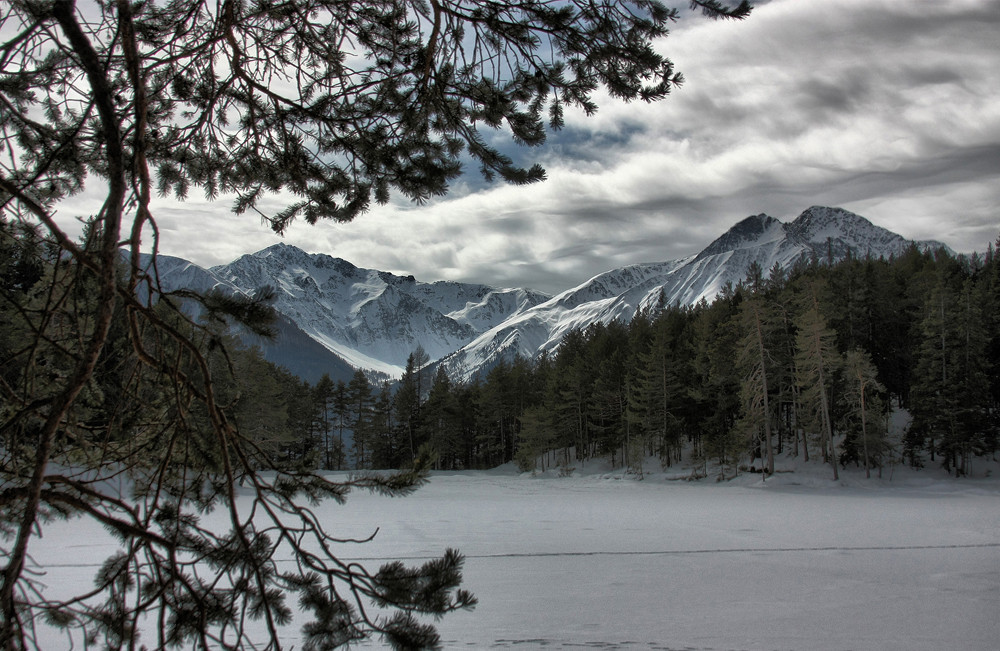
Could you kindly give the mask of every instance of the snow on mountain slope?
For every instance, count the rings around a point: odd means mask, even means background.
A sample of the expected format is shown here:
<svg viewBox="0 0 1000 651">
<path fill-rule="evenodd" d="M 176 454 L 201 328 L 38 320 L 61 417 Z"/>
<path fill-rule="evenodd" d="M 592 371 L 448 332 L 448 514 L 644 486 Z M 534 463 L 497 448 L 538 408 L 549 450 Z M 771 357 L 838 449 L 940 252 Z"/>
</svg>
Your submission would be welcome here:
<svg viewBox="0 0 1000 651">
<path fill-rule="evenodd" d="M 340 380 L 349 381 L 354 371 L 353 366 L 301 330 L 294 321 L 279 313 L 274 325 L 278 332 L 277 338 L 270 340 L 237 329 L 235 334 L 243 339 L 246 344 L 258 347 L 266 359 L 287 369 L 308 382 L 315 383 L 326 373 L 335 381 Z M 225 293 L 251 295 L 251 291 L 239 288 L 208 270 L 181 258 L 164 255 L 157 255 L 155 270 L 150 269 L 151 277 L 158 278 L 159 290 L 168 293 L 181 289 L 204 293 L 211 291 L 221 291 Z M 196 318 L 201 309 L 193 302 L 185 301 L 186 309 Z M 139 298 L 144 301 L 147 295 L 145 285 L 139 285 Z M 141 263 L 149 270 L 151 256 L 143 254 Z"/>
<path fill-rule="evenodd" d="M 516 355 L 532 358 L 541 352 L 555 350 L 567 331 L 597 322 L 606 323 L 616 319 L 629 321 L 637 310 L 655 305 L 662 298 L 668 304 L 693 305 L 704 299 L 710 302 L 727 283 L 736 284 L 743 280 L 752 263 L 758 263 L 766 274 L 776 263 L 786 270 L 802 259 L 812 257 L 842 259 L 850 250 L 854 255 L 884 257 L 902 252 L 911 243 L 900 236 L 876 226 L 862 217 L 839 208 L 811 207 L 788 225 L 763 213 L 741 221 L 695 256 L 671 262 L 635 265 L 602 273 L 581 285 L 520 313 L 486 332 L 442 361 L 453 378 L 469 379 L 489 369 L 501 360 L 510 360 Z M 921 245 L 937 248 L 943 244 L 928 242 Z"/>
<path fill-rule="evenodd" d="M 542 351 L 549 351 L 557 347 L 565 333 L 574 328 L 584 328 L 594 322 L 607 323 L 616 319 L 629 320 L 640 302 L 653 291 L 663 277 L 684 261 L 634 265 L 603 273 L 576 287 L 521 312 L 479 336 L 473 341 L 444 360 L 447 371 L 456 378 L 469 379 L 478 371 L 490 368 L 501 360 L 509 360 L 518 355 L 531 359 Z"/>
<path fill-rule="evenodd" d="M 400 374 L 410 353 L 420 345 L 433 360 L 447 355 L 470 341 L 483 331 L 503 321 L 519 311 L 547 299 L 546 295 L 522 289 L 497 289 L 483 285 L 448 282 L 423 283 L 410 276 L 399 276 L 386 272 L 359 268 L 346 261 L 321 254 L 309 254 L 295 247 L 279 244 L 209 270 L 212 274 L 248 293 L 266 284 L 278 290 L 274 307 L 311 337 L 358 368 L 376 370 L 396 376 Z"/>
<path fill-rule="evenodd" d="M 161 254 L 156 257 L 156 269 L 152 276 L 158 278 L 163 291 L 167 292 L 183 289 L 204 293 L 215 290 L 244 293 L 234 286 L 226 282 L 202 267 L 181 258 Z M 144 253 L 141 257 L 141 264 L 148 269 L 152 258 Z"/>
<path fill-rule="evenodd" d="M 829 252 L 836 260 L 846 256 L 849 249 L 854 255 L 863 257 L 870 253 L 877 257 L 900 253 L 912 243 L 893 232 L 875 226 L 863 217 L 842 209 L 814 206 L 806 211 L 787 227 L 790 237 L 798 239 L 813 249 L 823 259 Z M 946 248 L 944 244 L 934 241 L 917 242 L 920 247 L 935 249 Z"/>
</svg>

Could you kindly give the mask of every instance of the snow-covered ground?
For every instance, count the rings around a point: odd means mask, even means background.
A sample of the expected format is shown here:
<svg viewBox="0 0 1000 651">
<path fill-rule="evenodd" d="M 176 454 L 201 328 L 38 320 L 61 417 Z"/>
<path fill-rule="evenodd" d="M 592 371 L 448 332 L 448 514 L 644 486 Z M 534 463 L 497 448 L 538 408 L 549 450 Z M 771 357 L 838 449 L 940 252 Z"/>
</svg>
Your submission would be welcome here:
<svg viewBox="0 0 1000 651">
<path fill-rule="evenodd" d="M 650 473 L 641 481 L 595 464 L 578 467 L 572 477 L 522 475 L 509 467 L 488 472 L 440 473 L 411 497 L 392 499 L 359 493 L 350 496 L 346 505 L 323 504 L 329 530 L 340 535 L 364 537 L 379 529 L 373 542 L 343 547 L 342 554 L 376 567 L 385 559 L 407 559 L 416 564 L 454 546 L 466 554 L 465 584 L 480 600 L 476 610 L 448 615 L 437 624 L 447 649 L 834 649 L 1000 649 L 1000 471 L 987 478 L 955 480 L 936 470 L 896 469 L 890 478 L 866 480 L 853 469 L 833 484 L 827 468 L 805 465 L 762 482 L 760 475 L 745 475 L 726 483 L 679 481 L 677 475 Z M 113 547 L 99 527 L 77 520 L 51 524 L 33 550 L 34 558 L 47 567 L 51 585 L 90 587 L 94 572 Z M 288 647 L 301 647 L 295 631 L 289 631 Z M 379 640 L 361 646 L 380 649 Z"/>
</svg>

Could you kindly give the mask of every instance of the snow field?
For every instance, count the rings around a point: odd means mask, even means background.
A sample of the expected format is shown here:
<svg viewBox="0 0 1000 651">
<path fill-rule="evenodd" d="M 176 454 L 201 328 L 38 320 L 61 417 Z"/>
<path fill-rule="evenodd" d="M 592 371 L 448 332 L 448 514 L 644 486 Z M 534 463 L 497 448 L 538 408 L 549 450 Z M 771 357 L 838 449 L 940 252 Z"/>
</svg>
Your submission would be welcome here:
<svg viewBox="0 0 1000 651">
<path fill-rule="evenodd" d="M 430 483 L 409 497 L 392 499 L 357 492 L 341 507 L 330 501 L 317 507 L 332 534 L 362 538 L 380 530 L 373 541 L 341 548 L 343 558 L 362 559 L 373 570 L 385 560 L 402 559 L 417 564 L 454 546 L 467 556 L 464 584 L 481 602 L 474 611 L 450 614 L 437 623 L 447 649 L 822 649 L 1000 649 L 1000 480 L 988 479 L 957 481 L 931 473 L 896 472 L 893 481 L 857 479 L 854 473 L 835 485 L 820 468 L 780 474 L 762 483 L 759 476 L 745 475 L 732 482 L 684 482 L 659 472 L 639 481 L 602 468 L 581 468 L 571 477 L 520 475 L 512 470 L 434 475 Z M 78 520 L 52 524 L 33 548 L 34 558 L 49 570 L 48 584 L 85 589 L 112 546 L 98 525 Z M 301 647 L 296 630 L 289 630 L 288 648 Z M 363 648 L 381 648 L 380 640 L 371 640 Z"/>
</svg>

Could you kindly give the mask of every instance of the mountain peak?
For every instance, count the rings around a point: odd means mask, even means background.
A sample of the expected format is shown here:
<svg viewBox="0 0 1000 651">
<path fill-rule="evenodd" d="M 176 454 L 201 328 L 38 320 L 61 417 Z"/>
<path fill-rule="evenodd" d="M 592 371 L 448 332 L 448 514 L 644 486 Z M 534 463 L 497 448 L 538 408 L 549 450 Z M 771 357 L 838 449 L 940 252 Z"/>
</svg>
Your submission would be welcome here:
<svg viewBox="0 0 1000 651">
<path fill-rule="evenodd" d="M 806 210 L 787 227 L 789 237 L 800 242 L 820 255 L 831 255 L 837 260 L 849 254 L 862 257 L 870 254 L 882 256 L 900 252 L 908 245 L 907 240 L 897 234 L 874 224 L 866 218 L 841 208 L 814 206 Z"/>
<path fill-rule="evenodd" d="M 359 270 L 357 266 L 346 260 L 321 253 L 310 253 L 298 247 L 283 242 L 279 242 L 266 248 L 242 257 L 260 260 L 273 259 L 282 265 L 291 262 L 304 266 L 331 271 L 343 276 L 348 276 Z"/>
<path fill-rule="evenodd" d="M 825 242 L 829 238 L 838 238 L 846 234 L 876 233 L 880 234 L 888 232 L 861 216 L 841 208 L 833 207 L 813 206 L 802 212 L 788 227 L 789 234 L 803 239 L 808 242 L 815 243 Z"/>
<path fill-rule="evenodd" d="M 270 246 L 250 254 L 248 254 L 254 257 L 263 258 L 274 256 L 288 256 L 307 255 L 305 251 L 295 246 L 287 244 L 284 242 L 279 242 Z"/>
<path fill-rule="evenodd" d="M 777 232 L 783 225 L 779 220 L 763 213 L 745 218 L 737 223 L 724 234 L 713 242 L 699 254 L 699 258 L 718 254 L 757 244 L 765 240 L 765 234 L 772 232 L 775 236 L 779 236 Z"/>
</svg>

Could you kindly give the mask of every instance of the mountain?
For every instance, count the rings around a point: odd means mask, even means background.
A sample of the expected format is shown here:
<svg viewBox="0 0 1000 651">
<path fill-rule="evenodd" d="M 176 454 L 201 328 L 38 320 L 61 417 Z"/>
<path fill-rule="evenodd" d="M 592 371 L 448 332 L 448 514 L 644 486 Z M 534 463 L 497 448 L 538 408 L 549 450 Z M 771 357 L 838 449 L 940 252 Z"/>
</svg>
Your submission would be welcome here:
<svg viewBox="0 0 1000 651">
<path fill-rule="evenodd" d="M 485 285 L 444 281 L 428 283 L 382 271 L 359 268 L 347 261 L 322 254 L 310 254 L 290 245 L 278 244 L 208 270 L 180 258 L 158 255 L 156 273 L 164 290 L 189 289 L 201 292 L 213 290 L 250 296 L 263 286 L 275 288 L 278 338 L 269 341 L 243 334 L 245 341 L 261 348 L 266 359 L 281 365 L 308 381 L 315 382 L 324 373 L 348 381 L 356 368 L 399 377 L 410 354 L 420 345 L 433 360 L 447 355 L 517 313 L 549 299 L 548 295 L 524 289 L 499 289 Z"/>
<path fill-rule="evenodd" d="M 293 246 L 278 244 L 225 265 L 210 268 L 210 274 L 247 293 L 267 284 L 277 289 L 274 308 L 308 336 L 356 368 L 369 369 L 396 376 L 401 373 L 410 354 L 420 345 L 433 360 L 447 355 L 513 315 L 548 299 L 547 295 L 522 289 L 499 289 L 483 285 L 443 281 L 428 283 L 418 281 L 412 276 L 398 276 L 387 272 L 360 268 L 344 260 L 321 254 L 309 254 Z"/>
<path fill-rule="evenodd" d="M 354 373 L 354 367 L 302 331 L 295 322 L 279 312 L 274 323 L 278 336 L 272 340 L 267 340 L 238 329 L 236 333 L 248 344 L 260 347 L 265 359 L 285 367 L 299 377 L 313 383 L 319 380 L 323 374 L 328 374 L 335 380 L 349 381 Z M 181 258 L 158 254 L 153 276 L 158 278 L 160 286 L 164 292 L 186 289 L 202 293 L 213 291 L 250 296 L 253 292 L 239 287 L 217 276 L 213 272 Z M 192 302 L 186 302 L 186 309 L 196 317 L 200 309 Z M 152 258 L 144 254 L 142 263 L 148 267 Z M 146 295 L 146 288 L 140 285 L 140 299 Z"/>
<path fill-rule="evenodd" d="M 751 264 L 757 262 L 766 273 L 776 263 L 787 269 L 799 261 L 810 257 L 841 259 L 847 255 L 886 257 L 901 253 L 911 242 L 870 222 L 861 216 L 839 208 L 811 207 L 789 224 L 764 214 L 756 215 L 742 220 L 696 255 L 672 262 L 638 264 L 602 273 L 582 284 L 520 313 L 477 337 L 441 361 L 453 379 L 468 379 L 515 355 L 533 358 L 543 351 L 554 351 L 567 331 L 597 322 L 607 323 L 616 319 L 628 321 L 640 309 L 655 305 L 662 297 L 667 304 L 693 305 L 703 299 L 711 301 L 727 283 L 736 284 L 744 279 Z M 922 242 L 920 246 L 936 248 L 945 246 L 937 242 Z"/>
<path fill-rule="evenodd" d="M 900 253 L 912 243 L 854 213 L 839 208 L 811 207 L 789 224 L 762 213 L 740 221 L 698 254 L 676 261 L 636 264 L 602 273 L 553 297 L 526 289 L 499 289 L 485 285 L 442 281 L 428 283 L 382 271 L 360 268 L 344 260 L 279 244 L 207 270 L 178 258 L 158 257 L 158 272 L 165 289 L 186 288 L 202 291 L 213 289 L 250 295 L 265 285 L 275 288 L 280 335 L 276 341 L 252 341 L 263 349 L 266 358 L 313 382 L 326 371 L 335 379 L 349 379 L 355 367 L 399 377 L 410 354 L 420 345 L 431 359 L 443 364 L 454 380 L 470 379 L 517 355 L 533 358 L 543 351 L 554 351 L 567 331 L 594 323 L 631 319 L 637 310 L 655 305 L 658 300 L 685 305 L 713 299 L 725 285 L 740 282 L 753 262 L 767 272 L 777 263 L 787 269 L 804 258 L 840 259 L 847 255 L 886 257 Z M 919 245 L 936 249 L 945 246 L 937 242 L 924 242 Z"/>
</svg>

